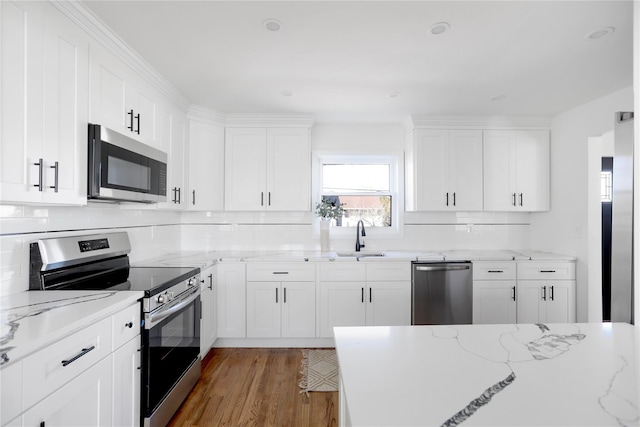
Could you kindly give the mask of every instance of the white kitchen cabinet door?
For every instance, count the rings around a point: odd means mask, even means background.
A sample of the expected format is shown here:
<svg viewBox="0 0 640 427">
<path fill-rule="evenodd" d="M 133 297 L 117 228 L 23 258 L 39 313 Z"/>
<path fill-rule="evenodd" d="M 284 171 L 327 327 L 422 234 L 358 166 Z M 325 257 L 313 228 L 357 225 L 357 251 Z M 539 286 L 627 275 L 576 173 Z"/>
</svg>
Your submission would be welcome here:
<svg viewBox="0 0 640 427">
<path fill-rule="evenodd" d="M 315 282 L 282 282 L 281 324 L 281 336 L 289 338 L 298 338 L 315 337 L 316 331 L 316 287 Z"/>
<path fill-rule="evenodd" d="M 416 181 L 415 185 L 416 211 L 438 211 L 447 209 L 447 195 L 450 183 L 449 166 L 450 155 L 449 150 L 449 130 L 421 130 L 416 131 L 415 152 L 415 167 Z"/>
<path fill-rule="evenodd" d="M 201 316 L 201 350 L 200 354 L 202 359 L 206 356 L 217 338 L 216 293 L 216 284 L 214 283 L 215 267 L 209 267 L 201 272 L 201 301 L 202 305 Z"/>
<path fill-rule="evenodd" d="M 224 127 L 189 119 L 189 181 L 189 195 L 188 209 L 196 211 L 222 211 L 224 206 Z"/>
<path fill-rule="evenodd" d="M 566 281 L 557 281 L 547 282 L 547 292 L 548 292 L 545 316 L 543 321 L 549 323 L 572 323 L 576 321 L 575 292 L 575 281 L 570 280 Z"/>
<path fill-rule="evenodd" d="M 79 376 L 69 382 L 24 413 L 22 419 L 22 425 L 27 426 L 45 425 L 49 427 L 64 427 L 73 425 L 90 427 L 106 426 L 113 425 L 112 412 L 112 356 L 110 355 L 94 365 Z"/>
<path fill-rule="evenodd" d="M 89 40 L 87 35 L 49 4 L 41 2 L 7 2 L 0 3 L 2 24 L 1 37 L 1 88 L 2 92 L 0 154 L 1 161 L 0 180 L 2 186 L 1 201 L 75 205 L 86 204 L 86 170 L 88 99 L 88 58 Z"/>
<path fill-rule="evenodd" d="M 333 327 L 338 326 L 366 326 L 366 311 L 364 300 L 365 283 L 351 282 L 320 282 L 320 337 L 333 337 Z"/>
<path fill-rule="evenodd" d="M 473 282 L 473 324 L 513 324 L 517 322 L 516 311 L 517 307 L 516 300 L 516 280 L 499 280 L 495 281 L 487 280 Z"/>
<path fill-rule="evenodd" d="M 171 104 L 161 104 L 157 114 L 158 120 L 157 124 L 159 130 L 164 136 L 158 138 L 159 149 L 166 152 L 168 157 L 167 172 L 167 197 L 166 201 L 156 205 L 157 209 L 176 210 L 186 210 L 188 206 L 190 199 L 186 185 L 187 177 L 187 168 L 185 163 L 188 159 L 187 130 L 187 125 L 186 114 Z"/>
<path fill-rule="evenodd" d="M 225 211 L 260 211 L 265 210 L 266 202 L 266 158 L 267 154 L 266 135 L 266 128 L 227 128 L 225 134 Z"/>
<path fill-rule="evenodd" d="M 478 130 L 440 130 L 418 129 L 415 136 L 412 171 L 414 182 L 412 186 L 414 192 L 408 196 L 414 198 L 413 203 L 417 211 L 475 211 L 482 210 L 482 132 Z"/>
<path fill-rule="evenodd" d="M 269 128 L 267 132 L 267 154 L 266 209 L 272 211 L 310 211 L 310 206 L 311 168 L 309 130 L 305 128 Z"/>
<path fill-rule="evenodd" d="M 483 207 L 483 187 L 482 183 L 483 169 L 482 157 L 483 151 L 482 132 L 478 130 L 451 130 L 449 134 L 449 148 L 450 152 L 449 163 L 450 170 L 448 208 L 458 211 L 481 211 Z"/>
<path fill-rule="evenodd" d="M 139 425 L 140 420 L 141 388 L 141 339 L 139 335 L 129 341 L 113 353 L 113 389 L 112 394 L 113 408 L 112 417 L 114 426 L 134 426 Z"/>
<path fill-rule="evenodd" d="M 484 207 L 486 211 L 544 211 L 549 209 L 549 131 L 509 131 L 495 130 L 484 132 Z"/>
<path fill-rule="evenodd" d="M 83 31 L 58 12 L 51 9 L 45 17 L 44 48 L 43 108 L 43 155 L 45 172 L 43 180 L 44 187 L 42 202 L 49 204 L 87 204 L 87 161 L 89 97 L 88 89 L 89 79 L 89 38 Z"/>
<path fill-rule="evenodd" d="M 546 315 L 546 295 L 543 288 L 546 282 L 531 280 L 525 281 L 518 281 L 516 289 L 517 295 L 517 323 L 536 323 L 543 322 Z"/>
<path fill-rule="evenodd" d="M 387 282 L 368 282 L 365 295 L 366 303 L 366 326 L 404 326 L 411 325 L 411 284 L 407 281 L 391 281 Z"/>
<path fill-rule="evenodd" d="M 218 322 L 218 337 L 223 338 L 242 338 L 246 337 L 246 271 L 244 263 L 233 263 L 221 263 L 216 265 L 216 281 L 218 288 L 217 316 Z"/>
<path fill-rule="evenodd" d="M 274 338 L 280 337 L 281 311 L 282 290 L 279 282 L 247 282 L 247 337 Z"/>
</svg>

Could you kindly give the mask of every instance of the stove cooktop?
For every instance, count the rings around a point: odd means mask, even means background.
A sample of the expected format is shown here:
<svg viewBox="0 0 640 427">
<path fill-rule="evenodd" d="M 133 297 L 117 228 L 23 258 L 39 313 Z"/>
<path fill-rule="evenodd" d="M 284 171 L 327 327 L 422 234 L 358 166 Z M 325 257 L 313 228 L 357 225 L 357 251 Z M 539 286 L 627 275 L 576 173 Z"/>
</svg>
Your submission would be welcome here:
<svg viewBox="0 0 640 427">
<path fill-rule="evenodd" d="M 130 267 L 127 281 L 107 288 L 110 290 L 121 290 L 144 291 L 147 297 L 157 294 L 180 282 L 187 280 L 200 272 L 200 268 L 184 267 Z"/>
</svg>

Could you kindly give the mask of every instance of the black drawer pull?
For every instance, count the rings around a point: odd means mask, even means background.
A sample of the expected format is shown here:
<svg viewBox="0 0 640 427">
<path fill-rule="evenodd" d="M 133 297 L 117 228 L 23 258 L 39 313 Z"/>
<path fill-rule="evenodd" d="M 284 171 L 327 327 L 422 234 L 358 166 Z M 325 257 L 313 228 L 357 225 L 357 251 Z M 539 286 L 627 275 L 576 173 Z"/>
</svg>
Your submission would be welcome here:
<svg viewBox="0 0 640 427">
<path fill-rule="evenodd" d="M 72 358 L 68 360 L 64 360 L 61 362 L 63 367 L 67 366 L 68 365 L 86 354 L 96 348 L 94 347 L 96 346 L 92 346 L 87 348 L 83 348 L 81 352 Z"/>
<path fill-rule="evenodd" d="M 127 322 L 129 323 L 125 323 L 125 327 L 130 328 L 134 327 L 133 326 L 133 323 L 131 322 Z"/>
<path fill-rule="evenodd" d="M 557 271 L 553 270 L 540 270 L 540 273 L 554 273 Z"/>
<path fill-rule="evenodd" d="M 489 273 L 502 273 L 505 271 L 501 270 L 488 270 Z"/>
<path fill-rule="evenodd" d="M 278 275 L 286 275 L 290 273 L 286 271 L 276 271 L 271 274 Z"/>
</svg>

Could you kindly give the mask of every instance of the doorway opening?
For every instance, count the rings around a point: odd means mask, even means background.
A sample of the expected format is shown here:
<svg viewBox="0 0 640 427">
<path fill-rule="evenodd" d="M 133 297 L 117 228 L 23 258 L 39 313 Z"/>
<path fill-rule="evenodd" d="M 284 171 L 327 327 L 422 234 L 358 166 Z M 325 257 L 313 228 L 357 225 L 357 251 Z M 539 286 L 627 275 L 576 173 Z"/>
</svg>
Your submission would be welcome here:
<svg viewBox="0 0 640 427">
<path fill-rule="evenodd" d="M 601 182 L 601 198 L 602 220 L 602 313 L 603 321 L 607 322 L 611 320 L 611 252 L 612 230 L 612 211 L 613 195 L 612 191 L 613 167 L 613 157 L 602 157 Z"/>
</svg>

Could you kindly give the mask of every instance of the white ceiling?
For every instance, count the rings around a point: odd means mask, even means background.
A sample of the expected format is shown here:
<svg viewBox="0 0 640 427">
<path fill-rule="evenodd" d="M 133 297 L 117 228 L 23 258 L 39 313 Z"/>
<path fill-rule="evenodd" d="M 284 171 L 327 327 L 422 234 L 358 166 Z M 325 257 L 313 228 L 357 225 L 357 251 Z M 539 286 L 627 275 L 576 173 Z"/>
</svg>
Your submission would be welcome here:
<svg viewBox="0 0 640 427">
<path fill-rule="evenodd" d="M 632 1 L 279 1 L 145 1 L 86 1 L 87 6 L 178 89 L 192 103 L 227 113 L 284 113 L 313 114 L 317 121 L 396 121 L 411 115 L 553 115 L 633 84 L 632 73 Z M 611 26 L 615 32 L 598 40 L 584 39 L 588 33 Z M 450 30 L 435 37 L 428 28 L 442 20 L 450 24 Z M 267 31 L 262 22 L 269 18 L 282 22 L 279 32 Z M 388 98 L 390 92 L 400 92 L 400 97 Z M 292 96 L 283 96 L 282 91 L 290 91 Z M 504 94 L 503 100 L 490 99 Z"/>
</svg>

